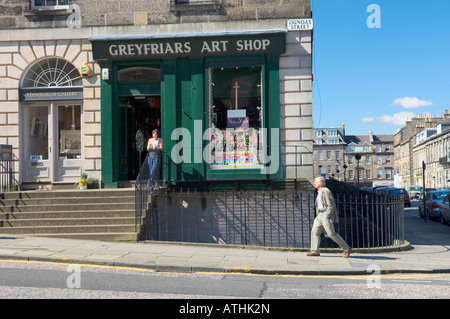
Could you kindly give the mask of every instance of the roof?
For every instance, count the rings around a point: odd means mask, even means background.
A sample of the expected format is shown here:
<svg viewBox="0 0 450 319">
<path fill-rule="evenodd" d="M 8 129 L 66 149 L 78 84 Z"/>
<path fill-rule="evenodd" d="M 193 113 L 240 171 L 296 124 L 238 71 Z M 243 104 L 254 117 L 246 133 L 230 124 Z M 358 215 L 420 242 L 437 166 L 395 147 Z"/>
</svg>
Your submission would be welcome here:
<svg viewBox="0 0 450 319">
<path fill-rule="evenodd" d="M 366 144 L 370 145 L 371 144 L 369 135 L 346 135 L 345 137 L 345 141 L 347 144 L 354 143 L 360 145 Z M 384 135 L 373 135 L 373 143 L 393 143 L 394 141 L 394 135 L 392 134 L 386 134 Z"/>
</svg>

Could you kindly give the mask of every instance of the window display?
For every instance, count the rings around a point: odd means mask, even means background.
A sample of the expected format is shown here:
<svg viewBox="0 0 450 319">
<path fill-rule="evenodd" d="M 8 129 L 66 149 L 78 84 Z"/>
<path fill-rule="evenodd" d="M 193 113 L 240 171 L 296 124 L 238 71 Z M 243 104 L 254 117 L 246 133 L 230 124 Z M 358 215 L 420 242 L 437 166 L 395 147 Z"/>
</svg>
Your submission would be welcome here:
<svg viewBox="0 0 450 319">
<path fill-rule="evenodd" d="M 256 65 L 251 67 L 215 68 L 209 69 L 210 87 L 210 121 L 209 126 L 213 133 L 211 137 L 211 168 L 217 169 L 238 168 L 260 168 L 258 153 L 261 147 L 262 127 L 261 77 L 261 67 Z"/>
</svg>

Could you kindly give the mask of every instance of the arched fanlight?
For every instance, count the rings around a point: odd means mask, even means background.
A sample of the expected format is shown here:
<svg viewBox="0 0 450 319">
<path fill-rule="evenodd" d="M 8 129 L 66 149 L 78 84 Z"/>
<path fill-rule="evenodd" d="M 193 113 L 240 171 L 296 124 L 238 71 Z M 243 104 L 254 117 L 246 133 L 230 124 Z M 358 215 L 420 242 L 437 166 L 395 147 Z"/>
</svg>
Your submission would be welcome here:
<svg viewBox="0 0 450 319">
<path fill-rule="evenodd" d="M 25 75 L 22 82 L 22 88 L 44 88 L 67 87 L 71 87 L 82 86 L 82 78 L 78 70 L 70 62 L 60 58 L 49 58 L 47 59 L 41 60 L 32 65 L 28 70 Z"/>
</svg>

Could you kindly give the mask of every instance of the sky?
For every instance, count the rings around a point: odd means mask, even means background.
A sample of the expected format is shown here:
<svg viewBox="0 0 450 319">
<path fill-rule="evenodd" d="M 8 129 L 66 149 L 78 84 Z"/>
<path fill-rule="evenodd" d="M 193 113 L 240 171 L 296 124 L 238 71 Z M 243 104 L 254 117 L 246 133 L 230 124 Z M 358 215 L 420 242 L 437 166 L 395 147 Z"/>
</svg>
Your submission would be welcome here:
<svg viewBox="0 0 450 319">
<path fill-rule="evenodd" d="M 344 122 L 347 135 L 367 135 L 371 129 L 374 134 L 393 134 L 405 125 L 406 120 L 421 114 L 442 115 L 450 106 L 450 0 L 311 0 L 314 26 L 313 37 L 313 127 L 340 127 Z M 374 3 L 378 8 L 369 7 Z"/>
</svg>

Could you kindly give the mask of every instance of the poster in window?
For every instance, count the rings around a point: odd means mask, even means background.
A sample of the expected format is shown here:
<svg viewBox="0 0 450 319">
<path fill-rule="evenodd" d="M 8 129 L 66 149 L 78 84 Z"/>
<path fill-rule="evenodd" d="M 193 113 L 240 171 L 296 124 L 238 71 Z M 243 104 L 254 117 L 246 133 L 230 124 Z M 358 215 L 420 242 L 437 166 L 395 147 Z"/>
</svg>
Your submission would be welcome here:
<svg viewBox="0 0 450 319">
<path fill-rule="evenodd" d="M 81 152 L 81 131 L 79 130 L 62 130 L 61 132 L 60 145 L 60 153 L 73 154 L 80 154 Z"/>
</svg>

